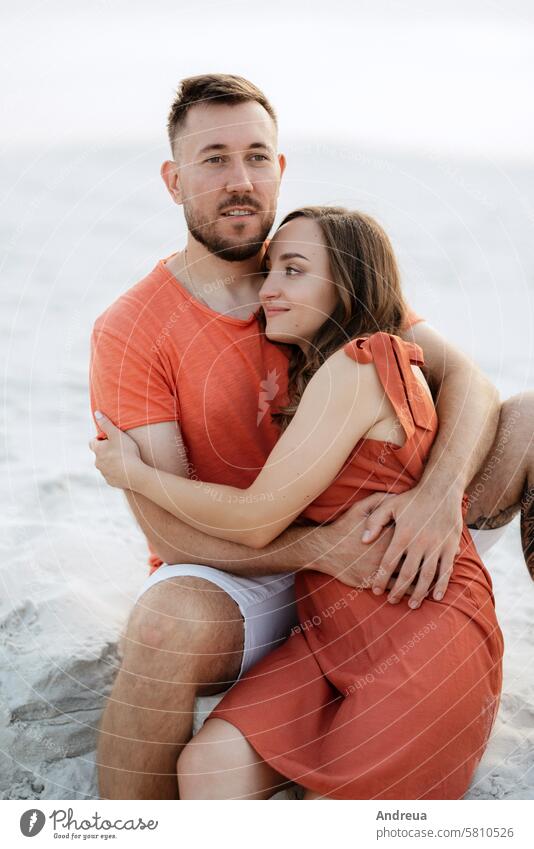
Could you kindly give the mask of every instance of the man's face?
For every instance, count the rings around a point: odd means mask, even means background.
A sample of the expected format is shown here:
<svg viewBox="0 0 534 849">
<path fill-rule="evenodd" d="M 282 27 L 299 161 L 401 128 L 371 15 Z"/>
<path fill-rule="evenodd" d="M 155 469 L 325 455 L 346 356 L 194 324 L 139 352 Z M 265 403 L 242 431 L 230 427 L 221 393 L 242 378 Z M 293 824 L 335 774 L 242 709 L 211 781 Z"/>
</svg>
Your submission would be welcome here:
<svg viewBox="0 0 534 849">
<path fill-rule="evenodd" d="M 251 101 L 240 104 L 200 105 L 191 108 L 175 142 L 176 173 L 175 192 L 169 187 L 176 201 L 183 204 L 187 225 L 193 236 L 211 252 L 228 261 L 237 261 L 250 258 L 259 252 L 271 228 L 275 215 L 280 181 L 285 165 L 284 156 L 278 156 L 276 128 L 272 119 L 259 103 Z"/>
</svg>

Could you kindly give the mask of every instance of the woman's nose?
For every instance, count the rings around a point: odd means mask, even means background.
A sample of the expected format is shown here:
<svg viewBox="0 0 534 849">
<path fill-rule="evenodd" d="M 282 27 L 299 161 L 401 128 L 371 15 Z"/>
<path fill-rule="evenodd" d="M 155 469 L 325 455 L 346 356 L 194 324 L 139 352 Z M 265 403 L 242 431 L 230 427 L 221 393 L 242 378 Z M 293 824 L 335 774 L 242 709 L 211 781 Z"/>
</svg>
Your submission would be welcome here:
<svg viewBox="0 0 534 849">
<path fill-rule="evenodd" d="M 277 298 L 280 296 L 281 292 L 279 284 L 276 279 L 276 277 L 271 270 L 265 278 L 259 292 L 259 296 L 261 300 L 267 300 Z"/>
</svg>

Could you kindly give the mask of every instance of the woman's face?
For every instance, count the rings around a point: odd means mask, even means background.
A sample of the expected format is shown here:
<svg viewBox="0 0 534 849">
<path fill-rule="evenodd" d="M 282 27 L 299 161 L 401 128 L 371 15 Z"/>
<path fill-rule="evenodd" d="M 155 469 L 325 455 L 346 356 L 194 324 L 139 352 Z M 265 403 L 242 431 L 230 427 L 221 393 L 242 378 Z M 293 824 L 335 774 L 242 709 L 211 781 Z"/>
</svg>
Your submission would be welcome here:
<svg viewBox="0 0 534 849">
<path fill-rule="evenodd" d="M 337 288 L 332 281 L 328 253 L 321 227 L 315 220 L 299 217 L 280 227 L 271 241 L 266 256 L 267 276 L 260 290 L 259 296 L 266 318 L 266 335 L 271 340 L 300 346 L 304 351 L 319 329 L 333 312 L 338 302 Z"/>
</svg>

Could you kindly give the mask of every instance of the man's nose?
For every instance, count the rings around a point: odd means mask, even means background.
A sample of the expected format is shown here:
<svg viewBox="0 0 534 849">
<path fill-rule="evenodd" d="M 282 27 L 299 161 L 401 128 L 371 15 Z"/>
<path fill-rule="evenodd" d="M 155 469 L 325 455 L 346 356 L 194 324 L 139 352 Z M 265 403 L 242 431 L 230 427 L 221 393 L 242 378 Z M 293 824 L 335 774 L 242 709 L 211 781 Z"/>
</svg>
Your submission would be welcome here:
<svg viewBox="0 0 534 849">
<path fill-rule="evenodd" d="M 244 191 L 249 192 L 253 191 L 253 185 L 250 179 L 245 163 L 238 160 L 233 162 L 228 177 L 226 185 L 226 190 L 229 192 L 240 192 Z"/>
</svg>

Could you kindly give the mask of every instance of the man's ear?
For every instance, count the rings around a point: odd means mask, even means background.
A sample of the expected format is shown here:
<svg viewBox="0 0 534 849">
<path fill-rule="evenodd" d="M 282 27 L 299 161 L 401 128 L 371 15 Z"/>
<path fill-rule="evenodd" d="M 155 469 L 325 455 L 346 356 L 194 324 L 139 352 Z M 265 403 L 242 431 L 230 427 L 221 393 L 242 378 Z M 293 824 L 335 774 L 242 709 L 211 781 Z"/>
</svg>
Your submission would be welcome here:
<svg viewBox="0 0 534 849">
<path fill-rule="evenodd" d="M 177 163 L 173 160 L 165 160 L 161 166 L 160 173 L 170 195 L 175 203 L 180 204 L 182 203 L 182 196 Z"/>
<path fill-rule="evenodd" d="M 280 168 L 280 177 L 282 177 L 286 167 L 286 159 L 283 153 L 278 155 L 278 160 Z"/>
</svg>

